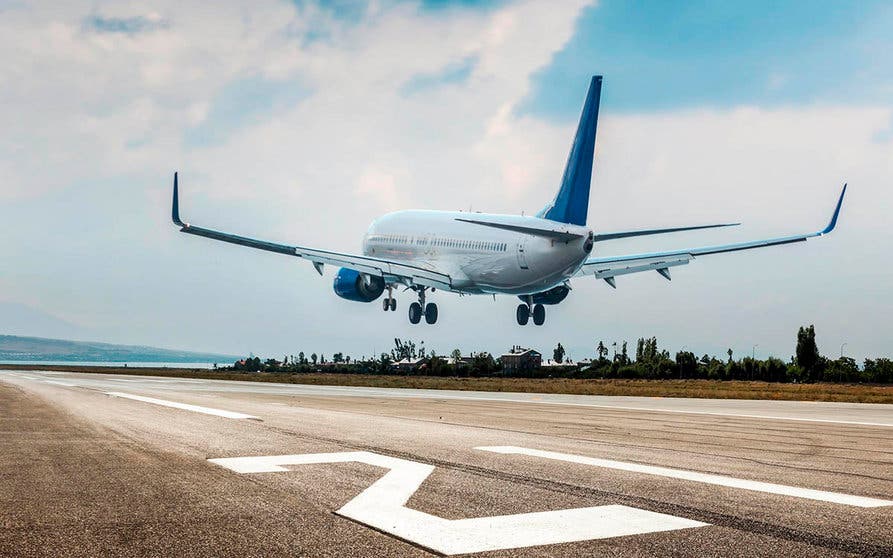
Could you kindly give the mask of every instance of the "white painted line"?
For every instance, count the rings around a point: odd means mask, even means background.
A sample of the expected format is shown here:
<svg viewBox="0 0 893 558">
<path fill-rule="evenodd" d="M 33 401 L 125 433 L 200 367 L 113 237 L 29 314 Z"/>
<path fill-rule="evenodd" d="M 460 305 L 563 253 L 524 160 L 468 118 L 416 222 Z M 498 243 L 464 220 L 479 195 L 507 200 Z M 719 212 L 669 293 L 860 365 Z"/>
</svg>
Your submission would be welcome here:
<svg viewBox="0 0 893 558">
<path fill-rule="evenodd" d="M 58 385 L 68 387 L 77 387 L 76 384 L 73 384 L 65 382 L 52 380 L 44 380 L 43 379 L 44 383 Z"/>
<path fill-rule="evenodd" d="M 210 459 L 211 462 L 242 474 L 286 471 L 285 465 L 356 462 L 389 469 L 387 473 L 359 495 L 338 510 L 337 514 L 443 554 L 451 555 L 564 543 L 701 527 L 709 524 L 620 505 L 611 505 L 499 516 L 451 520 L 407 508 L 406 503 L 435 468 L 431 465 L 365 452 L 336 453 Z"/>
<path fill-rule="evenodd" d="M 187 404 L 130 394 L 119 392 L 106 392 L 106 395 L 134 400 L 169 407 L 233 419 L 257 419 L 257 417 L 250 415 L 229 411 Z"/>
<path fill-rule="evenodd" d="M 880 507 L 893 505 L 893 501 L 872 498 L 763 482 L 718 475 L 625 462 L 616 461 L 512 446 L 475 447 L 475 449 L 503 454 L 518 454 L 626 471 L 660 476 L 735 488 L 801 498 L 866 508 Z"/>
</svg>

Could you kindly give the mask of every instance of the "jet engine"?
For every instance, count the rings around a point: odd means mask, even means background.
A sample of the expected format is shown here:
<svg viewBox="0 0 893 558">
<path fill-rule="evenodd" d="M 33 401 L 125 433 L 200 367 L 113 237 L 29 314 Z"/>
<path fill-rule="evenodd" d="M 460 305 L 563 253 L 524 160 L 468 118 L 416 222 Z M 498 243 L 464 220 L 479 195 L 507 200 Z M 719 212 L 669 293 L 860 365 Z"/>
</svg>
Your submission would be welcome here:
<svg viewBox="0 0 893 558">
<path fill-rule="evenodd" d="M 338 296 L 345 299 L 358 302 L 371 302 L 379 298 L 382 294 L 385 288 L 384 280 L 378 276 L 373 276 L 350 269 L 346 268 L 341 268 L 335 276 L 333 284 L 333 289 Z"/>
<path fill-rule="evenodd" d="M 546 291 L 531 295 L 533 304 L 553 305 L 560 303 L 566 298 L 571 289 L 563 284 Z M 526 302 L 528 297 L 519 295 L 519 299 Z"/>
</svg>

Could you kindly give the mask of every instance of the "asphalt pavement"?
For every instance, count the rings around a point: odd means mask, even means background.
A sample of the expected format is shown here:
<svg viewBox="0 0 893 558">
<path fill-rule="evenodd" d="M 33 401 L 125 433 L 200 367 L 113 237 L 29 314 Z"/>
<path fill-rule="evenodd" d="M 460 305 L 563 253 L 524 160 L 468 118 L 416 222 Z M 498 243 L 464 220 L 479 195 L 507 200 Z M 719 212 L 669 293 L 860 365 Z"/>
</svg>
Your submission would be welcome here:
<svg viewBox="0 0 893 558">
<path fill-rule="evenodd" d="M 547 395 L 315 386 L 0 369 L 0 556 L 669 556 L 893 556 L 893 405 Z"/>
</svg>

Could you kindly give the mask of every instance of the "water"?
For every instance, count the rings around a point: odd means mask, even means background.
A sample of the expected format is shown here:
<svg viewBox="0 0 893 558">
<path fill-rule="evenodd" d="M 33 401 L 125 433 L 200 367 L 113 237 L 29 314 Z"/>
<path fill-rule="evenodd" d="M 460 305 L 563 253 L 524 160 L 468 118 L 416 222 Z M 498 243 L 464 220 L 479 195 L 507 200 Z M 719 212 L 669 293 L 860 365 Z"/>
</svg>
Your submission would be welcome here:
<svg viewBox="0 0 893 558">
<path fill-rule="evenodd" d="M 26 360 L 16 360 L 14 361 L 0 361 L 0 368 L 4 365 L 53 365 L 76 366 L 109 367 L 155 368 L 178 368 L 201 369 L 212 369 L 215 363 L 193 362 L 115 362 L 104 361 L 100 362 L 82 361 L 48 361 Z M 230 365 L 230 363 L 216 363 L 220 366 L 225 366 Z"/>
</svg>

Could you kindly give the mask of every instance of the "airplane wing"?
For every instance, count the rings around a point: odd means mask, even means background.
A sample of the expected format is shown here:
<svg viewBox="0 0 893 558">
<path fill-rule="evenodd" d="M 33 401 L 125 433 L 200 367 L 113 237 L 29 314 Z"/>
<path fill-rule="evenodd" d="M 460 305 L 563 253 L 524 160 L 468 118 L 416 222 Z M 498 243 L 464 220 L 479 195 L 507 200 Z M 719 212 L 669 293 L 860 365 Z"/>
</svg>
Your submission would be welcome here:
<svg viewBox="0 0 893 558">
<path fill-rule="evenodd" d="M 822 236 L 831 232 L 835 228 L 846 190 L 846 183 L 842 191 L 831 219 L 823 230 L 806 234 L 724 245 L 704 247 L 664 252 L 599 258 L 591 258 L 584 263 L 577 276 L 590 275 L 603 280 L 616 289 L 615 276 L 654 270 L 669 280 L 670 278 L 669 268 L 687 264 L 692 260 L 699 256 L 753 249 L 805 241 L 809 238 Z"/>
<path fill-rule="evenodd" d="M 172 221 L 185 233 L 248 247 L 302 258 L 310 261 L 321 276 L 324 264 L 348 268 L 359 272 L 382 277 L 389 283 L 400 283 L 409 286 L 416 285 L 451 290 L 453 281 L 449 275 L 400 262 L 367 256 L 347 254 L 298 246 L 287 245 L 249 238 L 194 226 L 181 220 L 179 213 L 178 188 L 178 176 L 175 172 L 172 208 Z"/>
</svg>

